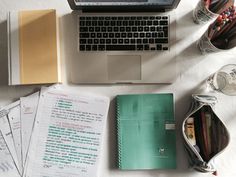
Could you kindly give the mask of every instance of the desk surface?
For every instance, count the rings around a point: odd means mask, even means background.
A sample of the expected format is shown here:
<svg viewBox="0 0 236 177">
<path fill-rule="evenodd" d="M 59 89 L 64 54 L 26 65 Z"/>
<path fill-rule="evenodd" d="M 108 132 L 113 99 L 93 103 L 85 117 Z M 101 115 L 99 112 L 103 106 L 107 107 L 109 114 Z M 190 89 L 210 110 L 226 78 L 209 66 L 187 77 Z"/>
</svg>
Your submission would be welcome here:
<svg viewBox="0 0 236 177">
<path fill-rule="evenodd" d="M 197 25 L 192 22 L 192 10 L 197 3 L 197 0 L 182 0 L 176 10 L 177 17 L 177 41 L 176 41 L 178 57 L 177 58 L 177 66 L 178 74 L 177 79 L 172 85 L 123 85 L 81 86 L 69 84 L 69 70 L 66 66 L 67 61 L 76 57 L 75 43 L 71 42 L 75 35 L 70 27 L 70 15 L 71 11 L 66 0 L 12 0 L 0 0 L 0 92 L 0 107 L 8 104 L 22 96 L 26 95 L 40 86 L 7 86 L 8 75 L 7 66 L 7 43 L 5 13 L 10 10 L 35 9 L 56 8 L 59 19 L 60 43 L 61 41 L 60 49 L 63 68 L 63 83 L 70 85 L 79 92 L 85 92 L 87 91 L 108 96 L 112 99 L 109 113 L 105 139 L 101 158 L 102 156 L 99 172 L 101 177 L 161 177 L 195 177 L 203 175 L 188 169 L 187 157 L 183 147 L 181 132 L 181 123 L 184 118 L 190 103 L 192 93 L 202 93 L 206 92 L 205 79 L 225 64 L 236 63 L 235 56 L 236 50 L 232 50 L 228 52 L 202 56 L 196 46 L 196 42 L 206 29 L 208 25 Z M 177 161 L 178 165 L 176 170 L 167 171 L 163 170 L 141 171 L 121 171 L 116 168 L 116 136 L 114 98 L 117 94 L 140 93 L 159 93 L 161 92 L 173 92 L 175 96 L 175 107 L 177 126 Z M 231 136 L 231 141 L 229 146 L 225 152 L 220 156 L 216 162 L 218 168 L 219 176 L 230 177 L 236 176 L 235 166 L 236 152 L 236 119 L 234 120 L 236 112 L 236 97 L 226 96 L 220 93 L 216 95 L 219 101 L 216 107 L 216 111 L 219 117 L 223 119 L 229 129 Z M 205 176 L 212 176 L 211 173 Z"/>
</svg>

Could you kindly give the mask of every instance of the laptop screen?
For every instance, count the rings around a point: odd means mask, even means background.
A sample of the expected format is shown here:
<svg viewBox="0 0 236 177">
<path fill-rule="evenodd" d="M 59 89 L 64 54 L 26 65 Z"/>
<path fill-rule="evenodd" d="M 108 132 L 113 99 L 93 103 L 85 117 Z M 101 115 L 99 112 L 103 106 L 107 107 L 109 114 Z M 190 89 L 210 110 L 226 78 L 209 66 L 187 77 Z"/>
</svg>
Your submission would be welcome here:
<svg viewBox="0 0 236 177">
<path fill-rule="evenodd" d="M 142 9 L 148 10 L 149 9 L 172 9 L 176 8 L 180 0 L 68 0 L 69 3 L 72 9 L 77 10 L 75 9 L 79 10 L 90 9 L 90 8 L 94 9 L 98 9 L 102 8 L 107 9 L 119 9 L 120 7 L 124 7 L 124 8 L 129 10 Z"/>
</svg>

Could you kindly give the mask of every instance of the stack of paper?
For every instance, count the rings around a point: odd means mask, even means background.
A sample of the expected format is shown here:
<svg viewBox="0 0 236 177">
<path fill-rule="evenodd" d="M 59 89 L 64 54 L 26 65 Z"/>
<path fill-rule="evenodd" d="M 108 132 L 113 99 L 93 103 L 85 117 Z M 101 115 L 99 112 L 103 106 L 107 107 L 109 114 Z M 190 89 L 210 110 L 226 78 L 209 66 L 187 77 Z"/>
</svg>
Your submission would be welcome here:
<svg viewBox="0 0 236 177">
<path fill-rule="evenodd" d="M 101 97 L 88 95 L 81 95 L 75 94 L 68 90 L 59 86 L 55 86 L 48 88 L 42 88 L 40 92 L 35 93 L 29 96 L 20 98 L 20 100 L 0 109 L 0 176 L 9 177 L 39 177 L 43 176 L 52 177 L 58 176 L 63 177 L 86 177 L 97 176 L 97 169 L 102 140 L 109 104 L 109 99 L 105 97 Z"/>
</svg>

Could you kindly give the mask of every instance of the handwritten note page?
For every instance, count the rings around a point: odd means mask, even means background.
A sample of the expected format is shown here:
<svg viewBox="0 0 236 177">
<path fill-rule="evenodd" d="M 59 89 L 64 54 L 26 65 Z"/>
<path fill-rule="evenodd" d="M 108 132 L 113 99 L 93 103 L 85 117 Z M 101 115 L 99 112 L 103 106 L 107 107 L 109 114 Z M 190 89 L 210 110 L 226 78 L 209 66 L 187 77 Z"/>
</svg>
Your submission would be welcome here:
<svg viewBox="0 0 236 177">
<path fill-rule="evenodd" d="M 7 116 L 9 121 L 13 137 L 15 149 L 17 154 L 17 157 L 19 165 L 19 169 L 22 174 L 23 166 L 22 160 L 22 156 L 21 135 L 21 123 L 20 118 L 21 120 L 20 113 L 20 101 L 17 101 L 15 106 L 10 109 L 9 108 L 9 112 Z"/>
<path fill-rule="evenodd" d="M 96 177 L 99 158 L 104 129 L 108 111 L 109 103 L 109 99 L 105 97 L 75 95 L 68 92 L 55 90 L 49 90 L 49 91 L 42 93 L 40 97 L 34 128 L 26 161 L 24 175 L 27 177 L 53 177 L 57 176 L 62 177 Z"/>
<path fill-rule="evenodd" d="M 6 143 L 3 137 L 1 131 L 0 134 L 0 176 L 3 177 L 20 177 L 20 175 L 16 167 L 11 155 L 9 151 Z"/>
<path fill-rule="evenodd" d="M 30 141 L 32 131 L 36 113 L 37 107 L 38 106 L 39 92 L 37 92 L 33 94 L 26 97 L 22 97 L 20 98 L 21 106 L 21 129 L 22 147 L 22 157 L 23 165 L 24 165 L 26 158 L 27 153 Z"/>
<path fill-rule="evenodd" d="M 9 122 L 8 115 L 12 108 L 17 107 L 19 104 L 19 102 L 15 102 L 1 109 L 0 110 L 0 130 L 5 141 L 10 152 L 18 170 L 21 172 L 21 168 L 22 169 L 19 162 L 16 150 L 15 145 L 11 128 Z"/>
</svg>

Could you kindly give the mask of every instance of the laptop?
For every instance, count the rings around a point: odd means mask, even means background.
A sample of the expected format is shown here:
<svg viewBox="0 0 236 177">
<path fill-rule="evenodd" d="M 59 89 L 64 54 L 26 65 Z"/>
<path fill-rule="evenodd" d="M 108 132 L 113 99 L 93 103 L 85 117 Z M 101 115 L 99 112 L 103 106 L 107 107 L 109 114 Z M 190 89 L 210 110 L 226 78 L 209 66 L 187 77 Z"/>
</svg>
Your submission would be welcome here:
<svg viewBox="0 0 236 177">
<path fill-rule="evenodd" d="M 78 54 L 71 64 L 71 82 L 82 84 L 124 84 L 128 83 L 133 84 L 171 84 L 176 78 L 176 59 L 175 44 L 176 34 L 175 13 L 171 10 L 176 8 L 180 0 L 67 0 L 70 6 L 76 19 L 77 27 L 77 49 Z"/>
</svg>

